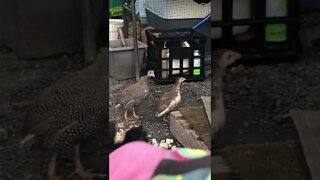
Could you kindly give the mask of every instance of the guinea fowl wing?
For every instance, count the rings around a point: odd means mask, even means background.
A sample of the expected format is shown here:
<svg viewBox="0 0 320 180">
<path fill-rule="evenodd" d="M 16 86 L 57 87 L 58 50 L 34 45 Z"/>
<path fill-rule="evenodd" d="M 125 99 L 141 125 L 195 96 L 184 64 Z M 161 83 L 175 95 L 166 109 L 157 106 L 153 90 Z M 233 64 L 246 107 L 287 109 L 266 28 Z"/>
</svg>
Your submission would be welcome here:
<svg viewBox="0 0 320 180">
<path fill-rule="evenodd" d="M 135 84 L 133 84 L 131 85 L 122 91 L 119 96 L 118 104 L 120 104 L 124 106 L 126 108 L 131 105 L 137 105 L 139 104 L 149 96 L 149 94 L 150 94 L 148 85 L 144 82 L 139 82 Z"/>
<path fill-rule="evenodd" d="M 37 138 L 40 137 L 46 138 L 46 136 L 52 135 L 64 127 L 69 127 L 70 123 L 76 120 L 70 112 L 75 111 L 80 114 L 86 110 L 85 104 L 93 104 L 97 106 L 97 102 L 101 101 L 107 97 L 107 88 L 104 87 L 104 82 L 106 78 L 97 78 L 94 73 L 87 76 L 81 76 L 81 73 L 77 72 L 69 76 L 56 82 L 56 83 L 40 92 L 34 101 L 30 108 L 30 110 L 26 116 L 24 129 L 25 135 L 31 135 Z M 26 138 L 20 142 L 28 142 Z M 101 112 L 106 114 L 107 108 L 105 106 L 105 112 Z M 31 141 L 32 144 L 35 141 Z"/>
</svg>

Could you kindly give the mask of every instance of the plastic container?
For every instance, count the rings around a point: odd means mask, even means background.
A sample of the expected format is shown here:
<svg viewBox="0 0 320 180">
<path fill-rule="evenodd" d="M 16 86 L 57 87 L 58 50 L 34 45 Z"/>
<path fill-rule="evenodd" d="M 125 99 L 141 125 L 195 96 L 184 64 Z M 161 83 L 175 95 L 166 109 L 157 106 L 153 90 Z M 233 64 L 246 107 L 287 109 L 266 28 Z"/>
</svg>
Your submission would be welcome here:
<svg viewBox="0 0 320 180">
<path fill-rule="evenodd" d="M 203 34 L 195 30 L 191 29 L 154 29 L 150 30 L 146 30 L 147 41 L 148 45 L 148 51 L 147 55 L 148 61 L 148 69 L 154 69 L 156 77 L 155 80 L 156 83 L 174 83 L 177 77 L 181 76 L 185 77 L 188 81 L 197 81 L 204 80 L 204 69 L 205 49 L 205 45 L 207 37 Z"/>
<path fill-rule="evenodd" d="M 251 16 L 251 0 L 234 0 L 233 3 L 233 19 L 237 20 L 238 19 L 249 19 Z M 211 5 L 213 17 L 212 15 L 212 21 L 221 21 L 222 19 L 222 0 L 213 0 Z M 249 26 L 239 26 L 233 28 L 233 35 L 236 35 L 247 32 L 249 28 Z M 212 28 L 211 31 L 211 35 L 212 39 L 216 39 L 221 37 L 222 33 L 221 28 Z"/>
<path fill-rule="evenodd" d="M 123 0 L 109 0 L 109 8 L 112 8 L 122 6 Z"/>
<path fill-rule="evenodd" d="M 127 47 L 122 47 L 121 42 L 120 40 L 111 40 L 109 43 L 109 70 L 110 76 L 117 80 L 122 80 L 126 79 L 135 78 L 135 65 L 134 58 L 135 54 L 134 53 L 133 38 L 129 38 L 125 40 L 127 44 Z M 138 41 L 138 52 L 140 68 L 141 68 L 145 48 L 149 47 L 148 46 L 142 42 Z"/>
<path fill-rule="evenodd" d="M 109 14 L 111 17 L 120 16 L 123 14 L 123 10 L 122 6 L 123 0 L 109 0 Z"/>
<path fill-rule="evenodd" d="M 152 26 L 157 29 L 168 29 L 187 28 L 191 28 L 205 18 L 211 11 L 211 2 L 203 5 L 197 3 L 192 0 L 173 0 L 175 1 L 169 0 L 146 0 L 144 5 L 147 17 L 148 24 Z M 210 44 L 211 36 L 210 30 L 211 26 L 210 20 L 204 24 L 197 30 L 207 36 L 206 52 L 211 52 L 211 42 Z"/>
<path fill-rule="evenodd" d="M 283 42 L 287 40 L 287 28 L 286 24 L 281 23 L 279 24 L 270 24 L 266 25 L 265 34 L 266 38 L 265 36 L 267 42 Z M 266 17 L 271 17 L 269 18 L 276 17 L 286 17 L 288 12 L 287 1 L 288 0 L 266 0 Z"/>
<path fill-rule="evenodd" d="M 272 60 L 295 60 L 298 54 L 299 48 L 298 29 L 299 31 L 299 0 L 266 0 L 265 3 L 260 3 L 256 1 L 250 0 L 250 11 L 252 15 L 248 18 L 242 19 L 235 19 L 234 8 L 229 8 L 232 7 L 239 6 L 239 4 L 240 0 L 223 0 L 221 6 L 225 7 L 221 17 L 212 24 L 212 28 L 220 28 L 222 32 L 222 38 L 212 40 L 213 50 L 222 49 L 232 49 L 241 53 L 243 58 L 242 59 L 255 61 L 259 59 L 274 61 Z M 240 26 L 249 26 L 250 30 L 238 36 L 234 36 L 233 29 Z"/>
<path fill-rule="evenodd" d="M 109 40 L 116 40 L 120 39 L 117 37 L 119 36 L 118 33 L 117 28 L 119 27 L 123 27 L 124 23 L 124 20 L 122 19 L 109 19 Z"/>
</svg>

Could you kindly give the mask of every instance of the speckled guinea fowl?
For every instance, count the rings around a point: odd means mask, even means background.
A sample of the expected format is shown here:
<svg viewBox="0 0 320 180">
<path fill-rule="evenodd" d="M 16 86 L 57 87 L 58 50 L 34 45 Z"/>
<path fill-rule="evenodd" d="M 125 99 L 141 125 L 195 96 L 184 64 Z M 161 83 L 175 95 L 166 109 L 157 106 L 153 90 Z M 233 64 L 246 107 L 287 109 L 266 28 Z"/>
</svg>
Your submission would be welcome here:
<svg viewBox="0 0 320 180">
<path fill-rule="evenodd" d="M 213 103 L 212 112 L 212 131 L 213 137 L 212 135 L 212 140 L 214 140 L 215 134 L 221 130 L 225 125 L 225 118 L 224 103 L 222 89 L 222 80 L 226 72 L 226 70 L 229 66 L 233 64 L 239 59 L 242 57 L 239 53 L 231 50 L 223 49 L 222 50 L 216 51 L 214 54 L 214 70 L 212 82 L 213 82 L 212 87 L 212 99 Z"/>
<path fill-rule="evenodd" d="M 139 82 L 136 83 L 129 86 L 121 91 L 118 98 L 116 108 L 122 107 L 125 110 L 124 115 L 124 119 L 127 120 L 137 120 L 143 117 L 138 115 L 137 115 L 135 111 L 135 107 L 136 107 L 149 97 L 150 93 L 150 88 L 148 80 L 148 78 L 155 77 L 154 72 L 153 70 L 149 70 L 146 76 L 141 77 L 139 81 Z M 127 113 L 129 109 L 132 109 L 133 114 L 133 118 L 128 118 Z"/>
<path fill-rule="evenodd" d="M 24 130 L 25 136 L 20 143 L 25 147 L 29 147 L 35 144 L 40 144 L 44 148 L 53 152 L 52 156 L 49 163 L 48 173 L 49 179 L 60 179 L 55 174 L 55 162 L 57 154 L 60 152 L 70 151 L 74 145 L 74 159 L 76 166 L 76 173 L 83 179 L 91 178 L 94 176 L 103 176 L 85 171 L 81 164 L 79 154 L 79 143 L 92 137 L 98 128 L 102 128 L 106 125 L 108 117 L 107 109 L 108 105 L 107 99 L 108 97 L 108 89 L 107 60 L 103 57 L 98 57 L 96 62 L 85 69 L 74 73 L 58 81 L 51 86 L 41 91 L 31 105 L 26 117 Z"/>
<path fill-rule="evenodd" d="M 181 99 L 181 95 L 180 88 L 182 83 L 186 81 L 186 78 L 182 77 L 178 77 L 176 80 L 176 82 L 172 89 L 168 92 L 167 92 L 160 97 L 155 107 L 155 116 L 158 117 L 165 117 L 166 113 L 167 114 L 180 103 Z M 165 118 L 164 119 L 165 121 Z"/>
</svg>

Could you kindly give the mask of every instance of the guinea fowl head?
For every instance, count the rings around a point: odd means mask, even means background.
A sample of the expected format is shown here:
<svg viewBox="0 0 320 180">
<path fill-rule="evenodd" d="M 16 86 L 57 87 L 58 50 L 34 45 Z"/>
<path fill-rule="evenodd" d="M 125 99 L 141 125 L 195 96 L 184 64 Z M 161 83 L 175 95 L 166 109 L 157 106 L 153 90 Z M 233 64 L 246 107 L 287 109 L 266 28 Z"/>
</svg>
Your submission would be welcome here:
<svg viewBox="0 0 320 180">
<path fill-rule="evenodd" d="M 153 70 L 149 70 L 147 74 L 147 77 L 155 77 L 154 71 Z"/>
</svg>

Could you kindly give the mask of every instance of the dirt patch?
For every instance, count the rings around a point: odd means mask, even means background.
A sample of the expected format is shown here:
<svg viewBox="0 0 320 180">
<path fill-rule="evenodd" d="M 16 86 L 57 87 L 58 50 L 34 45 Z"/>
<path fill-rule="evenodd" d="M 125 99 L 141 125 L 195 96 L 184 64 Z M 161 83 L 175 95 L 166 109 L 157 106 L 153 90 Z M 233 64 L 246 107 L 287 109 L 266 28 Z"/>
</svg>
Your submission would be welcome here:
<svg viewBox="0 0 320 180">
<path fill-rule="evenodd" d="M 290 142 L 292 143 L 277 143 L 258 145 L 254 144 L 228 147 L 221 152 L 225 159 L 231 166 L 234 172 L 237 173 L 242 180 L 271 180 L 310 180 L 311 178 L 308 169 L 304 160 L 302 149 L 299 143 Z"/>
</svg>

